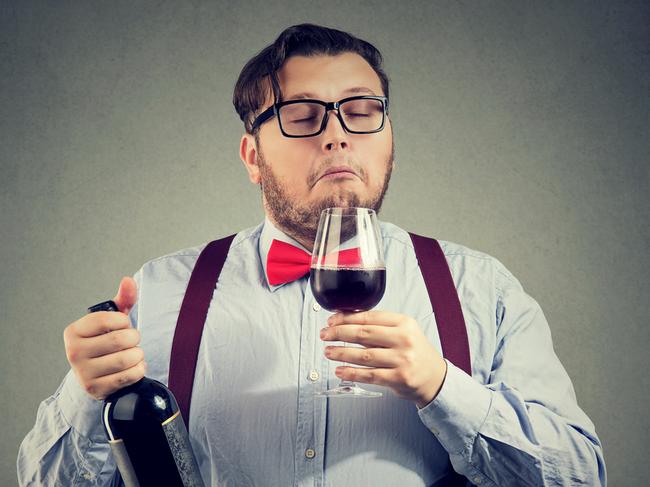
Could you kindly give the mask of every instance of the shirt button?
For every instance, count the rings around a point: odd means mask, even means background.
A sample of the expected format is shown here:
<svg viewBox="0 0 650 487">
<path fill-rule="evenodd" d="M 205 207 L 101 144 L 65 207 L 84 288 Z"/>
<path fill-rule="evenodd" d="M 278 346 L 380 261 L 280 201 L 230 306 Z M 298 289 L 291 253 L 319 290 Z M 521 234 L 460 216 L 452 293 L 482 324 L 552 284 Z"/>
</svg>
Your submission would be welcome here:
<svg viewBox="0 0 650 487">
<path fill-rule="evenodd" d="M 309 373 L 308 378 L 309 380 L 313 382 L 317 381 L 319 379 L 319 375 L 318 371 L 314 370 L 313 370 Z"/>
<path fill-rule="evenodd" d="M 316 453 L 314 449 L 310 448 L 309 448 L 305 451 L 305 454 L 306 458 L 311 459 L 312 459 L 315 457 Z"/>
<path fill-rule="evenodd" d="M 477 477 L 479 476 L 473 478 L 474 485 L 475 484 L 477 485 L 480 484 L 482 481 L 481 477 Z"/>
<path fill-rule="evenodd" d="M 315 301 L 312 307 L 313 311 L 317 312 L 321 310 L 321 306 L 316 302 Z"/>
</svg>

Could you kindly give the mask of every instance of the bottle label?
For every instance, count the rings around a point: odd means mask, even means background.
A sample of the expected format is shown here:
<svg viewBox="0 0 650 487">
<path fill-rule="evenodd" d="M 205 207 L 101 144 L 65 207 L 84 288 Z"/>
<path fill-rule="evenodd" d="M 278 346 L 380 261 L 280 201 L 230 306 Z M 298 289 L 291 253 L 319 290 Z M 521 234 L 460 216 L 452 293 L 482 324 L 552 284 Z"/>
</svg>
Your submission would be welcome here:
<svg viewBox="0 0 650 487">
<path fill-rule="evenodd" d="M 196 460 L 193 454 L 187 431 L 182 417 L 179 410 L 174 415 L 161 424 L 166 436 L 173 457 L 177 466 L 178 472 L 185 487 L 204 487 L 204 486 Z"/>
<path fill-rule="evenodd" d="M 109 441 L 117 466 L 126 487 L 141 487 L 136 476 L 134 469 L 127 452 L 126 448 L 122 439 L 118 439 Z"/>
</svg>

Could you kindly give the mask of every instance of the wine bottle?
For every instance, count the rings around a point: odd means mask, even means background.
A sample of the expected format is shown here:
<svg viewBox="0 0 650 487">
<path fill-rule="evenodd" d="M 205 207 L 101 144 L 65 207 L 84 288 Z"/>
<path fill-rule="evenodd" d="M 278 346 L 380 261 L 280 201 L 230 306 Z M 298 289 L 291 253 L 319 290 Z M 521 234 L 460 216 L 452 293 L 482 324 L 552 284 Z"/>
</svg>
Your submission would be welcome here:
<svg viewBox="0 0 650 487">
<path fill-rule="evenodd" d="M 144 377 L 137 382 L 121 389 L 108 396 L 104 401 L 102 411 L 102 421 L 118 468 L 126 487 L 168 486 L 173 487 L 204 487 L 197 463 L 191 447 L 187 430 L 175 398 L 171 391 L 159 381 Z M 105 311 L 119 311 L 114 301 L 106 301 L 88 308 L 88 312 Z"/>
</svg>

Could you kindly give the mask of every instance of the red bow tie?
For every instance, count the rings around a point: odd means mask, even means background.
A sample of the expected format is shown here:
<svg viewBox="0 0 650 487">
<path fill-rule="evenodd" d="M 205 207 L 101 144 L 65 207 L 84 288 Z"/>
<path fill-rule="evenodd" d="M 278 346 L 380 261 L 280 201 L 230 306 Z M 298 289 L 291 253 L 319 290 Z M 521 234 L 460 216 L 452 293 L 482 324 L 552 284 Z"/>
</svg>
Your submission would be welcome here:
<svg viewBox="0 0 650 487">
<path fill-rule="evenodd" d="M 311 254 L 303 250 L 288 243 L 277 240 L 273 240 L 267 256 L 267 272 L 268 280 L 271 285 L 278 285 L 293 281 L 300 278 L 309 273 L 311 262 Z M 337 260 L 331 259 L 329 255 L 327 260 L 340 265 L 354 265 L 360 262 L 360 254 L 358 248 L 339 251 Z"/>
</svg>

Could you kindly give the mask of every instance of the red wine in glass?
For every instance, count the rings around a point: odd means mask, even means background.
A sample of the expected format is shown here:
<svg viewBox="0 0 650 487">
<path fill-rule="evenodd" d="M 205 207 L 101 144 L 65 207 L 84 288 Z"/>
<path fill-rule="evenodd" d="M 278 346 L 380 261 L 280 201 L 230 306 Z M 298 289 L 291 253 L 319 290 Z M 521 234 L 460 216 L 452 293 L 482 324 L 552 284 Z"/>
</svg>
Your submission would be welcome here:
<svg viewBox="0 0 650 487">
<path fill-rule="evenodd" d="M 321 214 L 313 249 L 310 273 L 310 282 L 312 293 L 315 299 L 324 309 L 334 312 L 351 313 L 369 310 L 375 307 L 383 297 L 386 284 L 386 274 L 380 228 L 375 212 L 371 209 L 363 208 L 326 208 Z M 316 396 L 337 397 L 377 397 L 383 395 L 379 392 L 366 390 L 351 381 L 341 381 L 338 387 L 321 392 L 316 392 Z"/>
<path fill-rule="evenodd" d="M 312 292 L 316 300 L 323 308 L 337 312 L 350 313 L 371 309 L 381 300 L 385 289 L 386 273 L 385 269 L 343 268 L 311 268 L 310 277 L 312 284 Z"/>
</svg>

